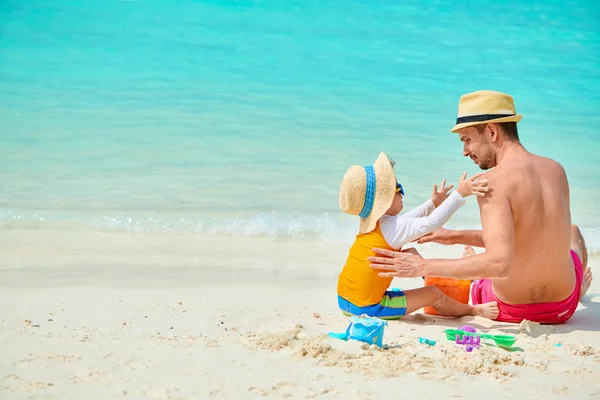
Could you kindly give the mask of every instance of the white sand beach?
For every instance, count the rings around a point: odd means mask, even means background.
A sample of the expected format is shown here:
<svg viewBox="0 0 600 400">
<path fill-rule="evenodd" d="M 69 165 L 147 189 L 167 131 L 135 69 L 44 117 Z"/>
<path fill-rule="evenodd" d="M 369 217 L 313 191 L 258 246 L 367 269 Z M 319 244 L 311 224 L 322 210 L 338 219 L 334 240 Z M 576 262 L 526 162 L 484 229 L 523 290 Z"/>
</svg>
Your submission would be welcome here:
<svg viewBox="0 0 600 400">
<path fill-rule="evenodd" d="M 427 400 L 464 399 L 600 399 L 600 133 L 600 1 L 432 1 L 298 1 L 0 0 L 0 400 L 224 399 Z M 371 166 L 382 151 L 394 161 L 394 176 L 401 186 L 403 214 L 426 201 L 444 180 L 457 191 L 463 172 L 469 176 L 495 168 L 516 146 L 514 133 L 487 128 L 477 139 L 451 132 L 456 123 L 518 120 L 518 138 L 528 151 L 560 162 L 568 178 L 571 221 L 580 225 L 588 247 L 595 280 L 572 320 L 561 326 L 503 324 L 477 317 L 449 318 L 428 315 L 422 310 L 386 326 L 383 348 L 329 337 L 328 333 L 344 333 L 350 320 L 338 310 L 336 282 L 359 227 L 358 217 L 340 208 L 340 185 L 349 166 Z M 526 210 L 545 204 L 535 223 L 552 222 L 552 200 L 562 188 L 524 170 L 508 174 L 521 180 L 503 207 L 505 212 L 532 185 L 544 192 Z M 518 336 L 512 351 L 485 345 L 471 352 L 446 338 L 443 330 L 467 324 L 485 332 Z M 477 197 L 469 196 L 460 210 L 442 212 L 447 229 L 477 229 L 483 222 Z M 425 257 L 461 258 L 463 247 L 417 246 Z M 512 97 L 477 95 L 471 106 L 460 97 L 478 90 L 502 92 Z M 394 280 L 392 287 L 406 289 L 423 286 L 423 279 Z M 491 175 L 489 191 L 505 190 L 500 174 Z M 513 213 L 515 225 L 523 226 L 522 213 Z M 419 338 L 435 340 L 435 346 L 420 343 Z M 385 187 L 375 178 L 374 193 Z M 527 168 L 546 164 L 538 159 Z"/>
<path fill-rule="evenodd" d="M 572 320 L 562 326 L 551 326 L 502 324 L 477 317 L 449 318 L 430 316 L 418 311 L 401 322 L 390 322 L 384 334 L 384 350 L 355 341 L 346 342 L 326 336 L 328 332 L 344 332 L 349 320 L 338 312 L 335 293 L 338 264 L 346 254 L 341 246 L 329 254 L 314 243 L 270 244 L 271 255 L 258 245 L 263 239 L 248 239 L 238 248 L 253 249 L 230 256 L 222 248 L 198 249 L 198 254 L 212 254 L 204 264 L 187 265 L 165 246 L 154 255 L 164 263 L 119 264 L 109 257 L 104 262 L 89 266 L 79 253 L 52 258 L 50 250 L 32 255 L 5 252 L 0 259 L 7 268 L 0 269 L 2 309 L 0 331 L 0 398 L 5 399 L 97 399 L 120 398 L 159 399 L 234 399 L 275 398 L 372 399 L 408 396 L 415 398 L 468 398 L 511 399 L 587 398 L 600 395 L 600 286 L 596 280 Z M 470 353 L 444 337 L 444 328 L 469 324 L 483 331 L 518 335 L 513 352 L 486 345 Z M 422 285 L 421 279 L 394 281 L 396 287 L 408 288 Z M 129 243 L 138 239 L 114 234 L 114 242 Z M 419 336 L 438 341 L 433 347 L 418 343 Z M 303 254 L 304 268 L 288 259 Z M 597 274 L 598 258 L 592 258 L 590 263 Z M 243 254 L 255 261 L 244 266 Z"/>
</svg>

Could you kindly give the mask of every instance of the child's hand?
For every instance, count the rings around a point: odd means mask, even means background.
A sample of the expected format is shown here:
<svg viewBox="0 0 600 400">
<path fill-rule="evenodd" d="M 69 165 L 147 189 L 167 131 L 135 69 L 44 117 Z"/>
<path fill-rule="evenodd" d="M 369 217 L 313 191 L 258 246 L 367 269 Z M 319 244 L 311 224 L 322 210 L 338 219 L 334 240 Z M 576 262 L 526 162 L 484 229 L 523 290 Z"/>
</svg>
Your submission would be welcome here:
<svg viewBox="0 0 600 400">
<path fill-rule="evenodd" d="M 485 179 L 477 179 L 484 174 L 482 173 L 478 173 L 467 179 L 466 180 L 467 172 L 465 171 L 461 178 L 457 188 L 457 191 L 464 197 L 471 195 L 484 196 L 488 192 L 489 188 L 487 185 L 489 180 Z"/>
<path fill-rule="evenodd" d="M 434 204 L 436 208 L 449 196 L 448 192 L 453 188 L 453 184 L 445 188 L 446 180 L 443 180 L 441 186 L 440 191 L 438 192 L 436 183 L 433 186 L 433 191 L 431 199 Z"/>
</svg>

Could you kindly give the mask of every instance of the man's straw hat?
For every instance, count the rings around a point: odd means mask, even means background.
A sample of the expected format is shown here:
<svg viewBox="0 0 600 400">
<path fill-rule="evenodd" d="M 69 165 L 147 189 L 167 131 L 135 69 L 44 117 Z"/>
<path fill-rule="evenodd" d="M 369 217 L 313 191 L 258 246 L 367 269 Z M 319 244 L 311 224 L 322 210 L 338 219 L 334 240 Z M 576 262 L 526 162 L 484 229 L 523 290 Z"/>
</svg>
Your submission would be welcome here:
<svg viewBox="0 0 600 400">
<path fill-rule="evenodd" d="M 396 189 L 396 178 L 389 158 L 382 151 L 375 162 L 372 166 L 361 166 L 355 165 L 350 167 L 345 174 L 341 184 L 339 201 L 342 211 L 347 214 L 360 216 L 360 222 L 359 233 L 369 233 L 374 229 L 379 218 L 384 215 L 391 205 L 395 195 Z"/>
<path fill-rule="evenodd" d="M 461 96 L 458 108 L 458 115 L 455 126 L 450 131 L 455 132 L 461 129 L 467 127 L 480 124 L 510 122 L 519 122 L 523 115 L 517 115 L 513 99 L 510 95 L 494 91 L 476 91 Z"/>
</svg>

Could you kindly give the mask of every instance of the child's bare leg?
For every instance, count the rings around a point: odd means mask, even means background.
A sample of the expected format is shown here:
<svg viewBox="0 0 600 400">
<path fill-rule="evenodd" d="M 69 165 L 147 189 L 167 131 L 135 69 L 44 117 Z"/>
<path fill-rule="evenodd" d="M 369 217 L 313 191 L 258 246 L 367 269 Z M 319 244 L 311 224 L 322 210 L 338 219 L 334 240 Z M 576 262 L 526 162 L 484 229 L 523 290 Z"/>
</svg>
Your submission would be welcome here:
<svg viewBox="0 0 600 400">
<path fill-rule="evenodd" d="M 466 315 L 481 316 L 491 319 L 495 319 L 499 312 L 497 302 L 491 302 L 479 305 L 472 305 L 461 303 L 444 294 L 436 287 L 428 286 L 426 287 L 404 291 L 406 297 L 407 305 L 406 314 L 409 314 L 425 306 L 433 306 L 440 314 L 450 316 L 464 316 Z"/>
</svg>

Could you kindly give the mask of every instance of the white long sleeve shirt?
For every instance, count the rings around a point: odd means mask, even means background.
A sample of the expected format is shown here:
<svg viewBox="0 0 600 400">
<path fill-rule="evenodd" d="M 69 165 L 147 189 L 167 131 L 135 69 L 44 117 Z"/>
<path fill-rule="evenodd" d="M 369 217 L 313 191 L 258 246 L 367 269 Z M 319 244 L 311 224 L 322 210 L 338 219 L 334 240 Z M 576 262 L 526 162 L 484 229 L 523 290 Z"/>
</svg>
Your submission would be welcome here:
<svg viewBox="0 0 600 400">
<path fill-rule="evenodd" d="M 459 208 L 467 202 L 458 191 L 453 191 L 444 202 L 435 208 L 431 198 L 416 208 L 404 214 L 395 216 L 385 215 L 380 218 L 380 228 L 387 243 L 393 248 L 397 250 L 401 249 L 404 245 L 413 241 L 428 233 L 430 233 L 442 227 Z"/>
</svg>

